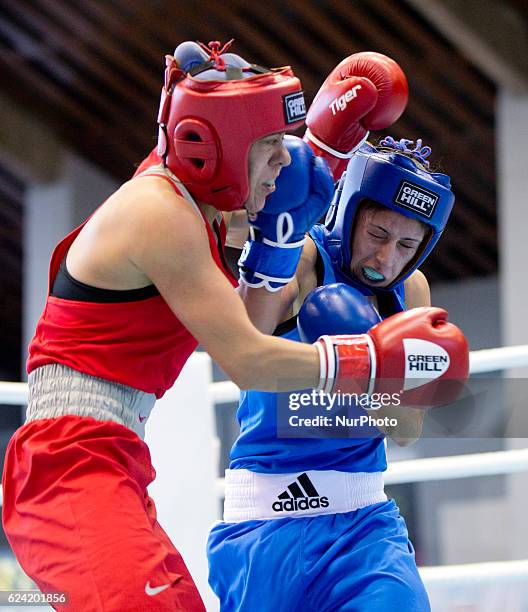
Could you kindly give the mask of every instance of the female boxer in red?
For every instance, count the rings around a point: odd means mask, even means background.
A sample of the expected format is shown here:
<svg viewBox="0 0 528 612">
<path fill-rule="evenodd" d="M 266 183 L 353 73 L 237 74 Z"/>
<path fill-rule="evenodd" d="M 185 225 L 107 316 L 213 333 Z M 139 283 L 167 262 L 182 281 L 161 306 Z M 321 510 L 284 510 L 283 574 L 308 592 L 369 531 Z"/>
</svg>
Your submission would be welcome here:
<svg viewBox="0 0 528 612">
<path fill-rule="evenodd" d="M 142 440 L 144 424 L 154 403 L 171 386 L 199 341 L 241 388 L 276 389 L 283 377 L 295 377 L 305 386 L 327 385 L 339 361 L 341 380 L 354 377 L 356 360 L 335 349 L 300 344 L 264 335 L 253 326 L 221 254 L 225 233 L 221 212 L 244 208 L 254 216 L 263 206 L 282 167 L 290 162 L 283 144 L 283 134 L 302 125 L 305 112 L 300 83 L 289 68 L 269 70 L 255 66 L 214 43 L 207 47 L 184 42 L 167 61 L 159 114 L 158 147 L 140 166 L 134 177 L 113 194 L 89 219 L 61 242 L 52 256 L 48 299 L 30 347 L 28 365 L 30 393 L 26 423 L 14 434 L 7 451 L 4 472 L 3 524 L 10 543 L 23 568 L 44 592 L 65 592 L 69 601 L 56 607 L 76 611 L 203 610 L 201 599 L 182 559 L 157 522 L 154 505 L 145 489 L 155 476 L 148 449 Z M 303 217 L 307 230 L 329 202 L 331 182 L 324 164 L 313 159 L 312 211 Z M 256 274 L 265 273 L 275 249 L 263 243 L 249 258 Z M 301 253 L 297 246 L 281 250 L 279 271 L 287 277 Z M 415 333 L 429 335 L 430 327 L 417 320 Z"/>
</svg>

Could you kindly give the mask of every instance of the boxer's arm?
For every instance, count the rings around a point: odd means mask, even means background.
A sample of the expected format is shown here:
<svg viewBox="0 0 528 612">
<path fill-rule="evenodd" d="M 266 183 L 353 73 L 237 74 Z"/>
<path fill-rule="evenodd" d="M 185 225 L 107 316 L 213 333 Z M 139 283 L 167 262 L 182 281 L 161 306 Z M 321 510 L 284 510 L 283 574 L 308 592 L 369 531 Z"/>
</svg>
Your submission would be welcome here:
<svg viewBox="0 0 528 612">
<path fill-rule="evenodd" d="M 298 294 L 298 286 L 297 279 L 294 277 L 288 284 L 279 291 L 271 293 L 264 288 L 253 288 L 241 283 L 237 289 L 237 292 L 242 299 L 249 317 L 254 326 L 260 331 L 265 334 L 272 334 L 280 322 L 285 319 L 292 303 Z"/>
<path fill-rule="evenodd" d="M 176 316 L 204 347 L 214 360 L 223 368 L 233 381 L 243 389 L 284 390 L 291 388 L 291 381 L 295 381 L 295 388 L 315 387 L 319 380 L 319 361 L 317 349 L 313 346 L 294 342 L 261 334 L 251 323 L 243 303 L 211 257 L 206 230 L 202 220 L 187 202 L 169 190 L 154 189 L 148 194 L 137 193 L 138 202 L 128 205 L 130 234 L 129 260 L 154 283 Z"/>
<path fill-rule="evenodd" d="M 251 288 L 241 284 L 237 290 L 242 297 L 251 320 L 256 327 L 264 333 L 271 334 L 280 323 L 289 319 L 297 314 L 305 298 L 317 285 L 316 263 L 317 249 L 312 239 L 308 235 L 307 237 L 295 275 L 294 279 L 279 292 L 271 293 L 262 288 L 258 289 Z"/>
<path fill-rule="evenodd" d="M 390 438 L 399 446 L 403 447 L 411 445 L 419 439 L 421 435 L 423 426 L 423 422 L 426 410 L 402 405 L 400 406 L 393 405 L 383 407 L 373 412 L 373 417 L 382 419 L 386 417 L 396 420 L 397 425 L 384 427 L 380 425 L 378 428 L 383 434 Z"/>
<path fill-rule="evenodd" d="M 244 303 L 248 315 L 254 326 L 263 333 L 271 334 L 274 330 L 298 292 L 296 279 L 294 279 L 281 290 L 273 293 L 262 287 L 254 288 L 242 283 L 236 289 Z M 227 255 L 235 261 L 234 268 L 230 260 L 229 262 L 234 273 L 238 271 L 237 263 L 248 236 L 249 227 L 246 211 L 236 211 L 232 213 L 224 213 L 225 221 L 229 223 L 225 246 L 232 249 L 232 253 L 226 251 Z"/>
<path fill-rule="evenodd" d="M 279 323 L 285 321 L 298 314 L 299 311 L 306 297 L 317 285 L 317 274 L 316 270 L 317 248 L 312 240 L 308 235 L 300 261 L 296 271 L 295 280 L 295 292 L 292 291 L 291 299 L 286 310 L 282 313 L 282 317 L 278 321 Z"/>
<path fill-rule="evenodd" d="M 283 319 L 291 304 L 295 299 L 298 293 L 297 280 L 295 278 L 281 290 L 273 293 L 262 287 L 254 288 L 242 283 L 238 286 L 237 291 L 243 301 L 253 325 L 263 333 L 271 334 L 279 322 Z M 242 210 L 223 214 L 227 227 L 226 246 L 238 250 L 238 258 L 249 235 L 249 225 L 246 211 Z M 304 249 L 301 258 L 300 267 L 304 254 Z"/>
</svg>

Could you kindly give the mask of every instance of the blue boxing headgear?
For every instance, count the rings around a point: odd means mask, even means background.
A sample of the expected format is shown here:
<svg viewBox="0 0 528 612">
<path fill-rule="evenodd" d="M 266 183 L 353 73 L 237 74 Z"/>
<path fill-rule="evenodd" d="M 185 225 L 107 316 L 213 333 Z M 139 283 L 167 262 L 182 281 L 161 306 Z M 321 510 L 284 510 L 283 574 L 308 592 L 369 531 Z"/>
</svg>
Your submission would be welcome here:
<svg viewBox="0 0 528 612">
<path fill-rule="evenodd" d="M 426 158 L 431 152 L 430 147 L 422 147 L 420 139 L 413 151 L 407 148 L 411 141 L 403 139 L 398 142 L 387 136 L 377 148 L 367 142 L 353 155 L 341 179 L 332 204 L 325 221 L 325 242 L 334 267 L 353 285 L 371 294 L 374 288 L 366 285 L 352 275 L 350 268 L 351 260 L 351 236 L 357 211 L 364 200 L 372 200 L 393 211 L 426 224 L 430 229 L 419 248 L 414 259 L 389 286 L 378 288 L 374 290 L 390 290 L 410 276 L 424 261 L 437 243 L 445 227 L 454 204 L 454 195 L 450 188 L 450 178 L 445 174 L 428 172 Z"/>
</svg>

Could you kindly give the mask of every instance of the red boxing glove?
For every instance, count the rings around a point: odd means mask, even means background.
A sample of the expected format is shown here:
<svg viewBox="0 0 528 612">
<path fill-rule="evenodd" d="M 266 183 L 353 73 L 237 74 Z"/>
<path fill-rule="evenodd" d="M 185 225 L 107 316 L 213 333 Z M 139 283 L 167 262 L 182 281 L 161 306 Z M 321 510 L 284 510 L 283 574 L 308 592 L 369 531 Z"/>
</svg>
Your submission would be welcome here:
<svg viewBox="0 0 528 612">
<path fill-rule="evenodd" d="M 383 54 L 372 52 L 362 52 L 350 56 L 341 62 L 330 74 L 321 87 L 309 109 L 306 120 L 307 129 L 304 139 L 310 144 L 316 155 L 324 157 L 332 170 L 335 180 L 339 179 L 353 153 L 368 137 L 368 130 L 380 130 L 389 127 L 402 115 L 408 100 L 408 84 L 404 73 L 396 62 Z"/>
<path fill-rule="evenodd" d="M 321 362 L 321 380 L 318 389 L 326 392 L 339 391 L 349 393 L 381 393 L 398 394 L 403 405 L 420 406 L 425 407 L 450 403 L 457 399 L 469 374 L 469 353 L 467 340 L 459 328 L 447 321 L 447 312 L 443 309 L 422 307 L 396 314 L 373 326 L 366 334 L 354 336 L 323 336 L 315 343 L 319 350 Z"/>
</svg>

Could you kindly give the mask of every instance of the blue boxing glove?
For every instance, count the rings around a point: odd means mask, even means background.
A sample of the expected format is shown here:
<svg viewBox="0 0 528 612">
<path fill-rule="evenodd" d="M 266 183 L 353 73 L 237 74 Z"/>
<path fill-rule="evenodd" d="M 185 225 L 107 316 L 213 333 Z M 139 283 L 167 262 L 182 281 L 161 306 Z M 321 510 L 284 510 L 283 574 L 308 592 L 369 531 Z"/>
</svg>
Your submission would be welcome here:
<svg viewBox="0 0 528 612">
<path fill-rule="evenodd" d="M 276 181 L 276 189 L 267 199 L 263 210 L 259 212 L 254 220 L 250 220 L 250 238 L 246 243 L 239 261 L 241 280 L 253 288 L 264 287 L 270 291 L 278 291 L 293 278 L 302 252 L 306 232 L 324 215 L 330 204 L 333 193 L 333 181 L 331 173 L 325 161 L 315 156 L 310 147 L 300 138 L 293 136 L 285 136 L 284 142 L 291 156 L 291 164 L 282 169 Z"/>
<path fill-rule="evenodd" d="M 298 314 L 297 325 L 300 336 L 304 342 L 313 343 L 320 337 L 324 335 L 345 335 L 364 334 L 373 326 L 381 321 L 381 317 L 369 298 L 353 287 L 342 283 L 335 283 L 324 286 L 318 287 L 308 294 Z"/>
</svg>

